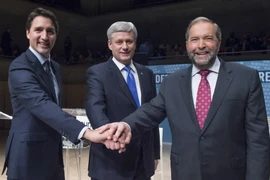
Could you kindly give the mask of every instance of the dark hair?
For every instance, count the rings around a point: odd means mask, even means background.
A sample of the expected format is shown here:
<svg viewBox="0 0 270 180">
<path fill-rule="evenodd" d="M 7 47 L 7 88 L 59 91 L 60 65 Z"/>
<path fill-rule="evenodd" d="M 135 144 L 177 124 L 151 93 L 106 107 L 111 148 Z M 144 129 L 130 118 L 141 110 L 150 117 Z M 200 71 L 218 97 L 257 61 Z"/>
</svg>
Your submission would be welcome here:
<svg viewBox="0 0 270 180">
<path fill-rule="evenodd" d="M 58 34 L 59 30 L 59 26 L 56 16 L 49 10 L 47 10 L 43 8 L 37 8 L 33 10 L 28 16 L 25 26 L 26 30 L 28 30 L 29 31 L 31 27 L 32 23 L 32 22 L 36 17 L 41 16 L 51 19 L 51 20 L 55 27 L 56 34 Z"/>
</svg>

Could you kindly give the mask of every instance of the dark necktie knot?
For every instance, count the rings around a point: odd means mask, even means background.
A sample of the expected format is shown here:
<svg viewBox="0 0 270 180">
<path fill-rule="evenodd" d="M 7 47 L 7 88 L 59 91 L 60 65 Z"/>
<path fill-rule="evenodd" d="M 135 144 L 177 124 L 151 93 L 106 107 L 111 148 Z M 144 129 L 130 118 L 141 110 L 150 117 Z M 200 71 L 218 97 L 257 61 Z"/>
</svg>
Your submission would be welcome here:
<svg viewBox="0 0 270 180">
<path fill-rule="evenodd" d="M 50 68 L 50 62 L 51 61 L 47 60 L 44 62 L 44 66 L 49 66 Z"/>
<path fill-rule="evenodd" d="M 43 65 L 44 65 L 45 70 L 47 73 L 51 72 L 51 68 L 50 70 L 51 66 L 50 61 L 48 60 L 46 60 Z"/>
<path fill-rule="evenodd" d="M 208 70 L 200 70 L 199 72 L 202 77 L 202 78 L 206 78 L 210 73 L 212 71 Z"/>
</svg>

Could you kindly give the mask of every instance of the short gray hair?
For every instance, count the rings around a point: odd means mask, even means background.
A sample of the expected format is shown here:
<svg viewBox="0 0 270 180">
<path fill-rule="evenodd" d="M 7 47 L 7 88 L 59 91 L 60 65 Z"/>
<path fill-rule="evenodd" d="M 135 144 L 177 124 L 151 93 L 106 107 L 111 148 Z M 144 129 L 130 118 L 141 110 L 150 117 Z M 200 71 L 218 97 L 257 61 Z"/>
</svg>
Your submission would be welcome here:
<svg viewBox="0 0 270 180">
<path fill-rule="evenodd" d="M 108 28 L 107 33 L 108 40 L 111 40 L 112 38 L 112 34 L 118 32 L 132 32 L 134 33 L 134 37 L 136 41 L 138 35 L 137 30 L 133 23 L 124 21 L 119 21 L 114 23 Z"/>
<path fill-rule="evenodd" d="M 216 36 L 219 41 L 221 41 L 222 37 L 222 35 L 220 27 L 215 23 L 211 20 L 205 17 L 198 17 L 196 18 L 190 22 L 189 26 L 187 28 L 185 36 L 186 40 L 188 40 L 189 36 L 189 32 L 192 26 L 197 23 L 200 22 L 207 22 L 213 24 L 215 28 L 216 32 Z"/>
</svg>

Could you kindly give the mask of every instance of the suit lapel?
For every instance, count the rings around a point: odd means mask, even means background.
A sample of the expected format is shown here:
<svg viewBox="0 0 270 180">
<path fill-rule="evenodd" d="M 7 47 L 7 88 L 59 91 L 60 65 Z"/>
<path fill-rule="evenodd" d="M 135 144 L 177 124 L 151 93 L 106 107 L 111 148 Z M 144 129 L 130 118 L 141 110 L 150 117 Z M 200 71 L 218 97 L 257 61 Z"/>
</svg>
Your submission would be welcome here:
<svg viewBox="0 0 270 180">
<path fill-rule="evenodd" d="M 108 65 L 109 73 L 111 77 L 112 78 L 113 78 L 112 82 L 119 82 L 115 85 L 119 84 L 120 89 L 123 91 L 126 96 L 133 104 L 137 109 L 137 107 L 135 101 L 133 98 L 133 97 L 125 80 L 126 79 L 124 79 L 122 74 L 118 68 L 114 63 L 111 58 L 108 62 Z"/>
<path fill-rule="evenodd" d="M 58 86 L 60 87 L 61 77 L 60 79 L 61 75 L 60 77 L 60 71 L 58 67 L 57 69 L 57 66 L 55 62 L 54 61 L 50 61 L 52 62 L 52 67 L 54 75 L 55 74 Z"/>
<path fill-rule="evenodd" d="M 221 64 L 219 72 L 215 90 L 209 111 L 203 128 L 202 131 L 203 134 L 214 118 L 214 117 L 222 102 L 232 82 L 233 78 L 233 76 L 230 69 L 226 68 L 226 63 L 222 61 L 221 60 Z"/>
<path fill-rule="evenodd" d="M 144 77 L 146 74 L 147 73 L 143 71 L 143 68 L 140 68 L 134 61 L 134 67 L 135 65 L 138 74 L 139 84 L 140 82 L 141 97 L 141 104 L 145 103 L 146 99 L 145 94 L 146 96 L 146 88 L 150 86 L 147 84 L 146 83 L 144 79 L 145 79 Z"/>
<path fill-rule="evenodd" d="M 193 99 L 192 95 L 191 82 L 192 66 L 190 66 L 185 72 L 184 70 L 181 76 L 182 77 L 182 81 L 180 81 L 180 85 L 183 98 L 187 108 L 189 111 L 190 116 L 194 125 L 197 129 L 199 131 L 201 131 L 198 125 L 198 124 L 195 111 Z"/>
<path fill-rule="evenodd" d="M 50 61 L 52 62 L 52 68 L 56 78 L 59 90 L 58 99 L 59 102 L 58 102 L 61 107 L 62 98 L 61 100 L 61 94 L 62 90 L 61 81 L 62 83 L 60 72 L 59 65 L 58 67 L 54 61 Z"/>
<path fill-rule="evenodd" d="M 41 64 L 35 55 L 28 49 L 26 52 L 26 54 L 27 58 L 35 70 L 38 74 L 42 81 L 45 85 L 45 87 L 47 87 L 51 95 L 54 99 L 55 102 L 57 102 L 55 95 L 55 93 L 53 92 L 55 92 L 54 88 L 50 82 L 51 81 L 48 76 L 44 70 L 43 66 Z"/>
</svg>

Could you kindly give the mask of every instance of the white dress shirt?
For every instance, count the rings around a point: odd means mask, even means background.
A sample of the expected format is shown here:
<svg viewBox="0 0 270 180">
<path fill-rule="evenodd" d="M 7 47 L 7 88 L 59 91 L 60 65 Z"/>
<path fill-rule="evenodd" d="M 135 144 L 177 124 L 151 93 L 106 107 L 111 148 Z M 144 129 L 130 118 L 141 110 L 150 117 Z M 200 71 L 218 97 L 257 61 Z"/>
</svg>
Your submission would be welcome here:
<svg viewBox="0 0 270 180">
<path fill-rule="evenodd" d="M 46 60 L 49 60 L 50 62 L 50 57 L 47 59 L 45 58 L 40 54 L 36 51 L 30 46 L 29 49 L 37 58 L 43 66 L 43 64 L 44 64 Z M 53 72 L 51 68 L 51 71 L 53 76 L 53 80 L 55 92 L 56 94 L 57 102 L 59 105 L 59 101 L 58 96 L 60 92 L 58 91 L 60 91 L 58 85 L 55 74 Z M 81 139 L 86 130 L 89 129 L 86 125 L 80 132 L 78 136 L 78 139 Z"/>
<path fill-rule="evenodd" d="M 134 77 L 136 85 L 137 92 L 140 105 L 141 105 L 141 91 L 140 84 L 139 80 L 138 73 L 134 65 L 132 60 L 131 59 L 131 64 L 129 65 L 131 69 L 131 71 Z M 126 65 L 123 64 L 118 61 L 113 57 L 112 59 L 113 61 L 116 65 L 122 74 L 124 79 L 125 79 L 126 83 L 127 81 L 127 71 L 126 71 L 123 69 Z"/>
<path fill-rule="evenodd" d="M 58 105 L 59 103 L 59 90 L 60 92 L 57 80 L 55 75 L 51 67 L 50 66 L 50 70 L 52 74 L 53 78 L 54 87 L 57 103 Z M 36 56 L 39 61 L 40 61 L 41 65 L 45 65 L 44 64 L 46 60 L 51 61 L 50 57 L 47 59 L 40 54 L 30 46 L 29 45 L 29 50 Z"/>
<path fill-rule="evenodd" d="M 212 100 L 216 85 L 219 71 L 220 67 L 220 62 L 218 58 L 216 58 L 215 62 L 211 68 L 209 68 L 210 72 L 208 76 L 207 75 L 207 79 L 209 83 L 211 91 L 211 100 Z M 194 107 L 196 107 L 196 103 L 197 95 L 199 84 L 201 80 L 201 76 L 199 72 L 200 70 L 194 65 L 193 64 L 192 71 L 192 93 L 194 105 Z"/>
</svg>

